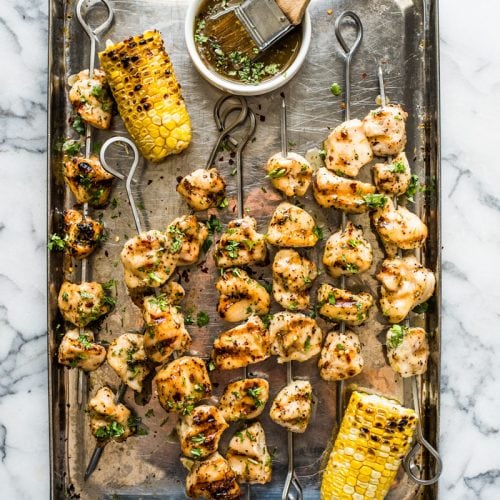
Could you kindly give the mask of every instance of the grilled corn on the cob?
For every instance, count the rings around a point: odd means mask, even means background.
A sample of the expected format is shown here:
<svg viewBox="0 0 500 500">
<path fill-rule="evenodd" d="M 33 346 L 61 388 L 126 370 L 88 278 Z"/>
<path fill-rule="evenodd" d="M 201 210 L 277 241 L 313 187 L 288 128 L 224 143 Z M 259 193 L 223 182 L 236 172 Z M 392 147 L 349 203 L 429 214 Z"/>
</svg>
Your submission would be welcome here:
<svg viewBox="0 0 500 500">
<path fill-rule="evenodd" d="M 351 397 L 324 474 L 321 487 L 321 500 L 362 500 L 368 498 L 382 500 L 390 489 L 402 460 L 410 446 L 417 422 L 417 417 L 414 410 L 403 407 L 396 402 L 376 395 L 372 395 L 354 391 Z"/>
<path fill-rule="evenodd" d="M 180 91 L 180 86 L 175 77 L 171 61 L 165 49 L 160 33 L 155 30 L 145 32 L 141 35 L 131 37 L 107 48 L 99 54 L 102 69 L 105 71 L 120 114 L 130 135 L 146 159 L 157 162 L 169 155 L 179 153 L 187 147 L 191 139 L 191 130 L 190 119 Z"/>
</svg>

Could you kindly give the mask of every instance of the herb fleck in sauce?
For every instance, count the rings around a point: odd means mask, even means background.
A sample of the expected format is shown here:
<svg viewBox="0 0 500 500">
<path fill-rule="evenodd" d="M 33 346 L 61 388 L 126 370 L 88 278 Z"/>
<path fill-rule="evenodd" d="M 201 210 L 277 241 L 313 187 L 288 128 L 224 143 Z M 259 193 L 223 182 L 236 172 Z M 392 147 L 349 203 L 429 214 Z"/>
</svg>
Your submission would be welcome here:
<svg viewBox="0 0 500 500">
<path fill-rule="evenodd" d="M 251 60 L 239 51 L 224 53 L 217 40 L 217 35 L 208 31 L 206 27 L 206 21 L 208 17 L 239 3 L 216 0 L 207 0 L 195 21 L 195 30 L 194 39 L 197 50 L 201 58 L 210 69 L 227 79 L 252 85 L 256 85 L 286 71 L 296 57 L 300 47 L 302 35 L 300 28 L 294 29 L 256 59 Z"/>
</svg>

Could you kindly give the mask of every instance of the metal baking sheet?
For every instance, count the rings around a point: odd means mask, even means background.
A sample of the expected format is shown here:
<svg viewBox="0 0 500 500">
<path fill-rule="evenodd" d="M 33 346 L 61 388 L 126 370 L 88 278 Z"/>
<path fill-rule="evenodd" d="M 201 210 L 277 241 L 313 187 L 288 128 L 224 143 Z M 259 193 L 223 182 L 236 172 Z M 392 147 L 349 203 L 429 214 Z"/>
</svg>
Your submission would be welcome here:
<svg viewBox="0 0 500 500">
<path fill-rule="evenodd" d="M 352 70 L 352 117 L 362 117 L 374 107 L 378 89 L 375 71 L 380 60 L 384 66 L 387 94 L 392 102 L 400 102 L 409 113 L 407 152 L 414 172 L 437 188 L 417 197 L 415 209 L 429 224 L 429 240 L 421 253 L 424 264 L 434 270 L 440 283 L 439 170 L 439 96 L 437 0 L 312 0 L 310 10 L 314 32 L 307 60 L 299 73 L 283 90 L 287 95 L 290 148 L 300 154 L 320 145 L 331 129 L 343 120 L 342 99 L 333 97 L 328 89 L 333 81 L 342 82 L 343 65 L 334 31 L 335 15 L 345 10 L 355 10 L 364 24 L 364 39 L 354 58 Z M 135 408 L 150 434 L 107 445 L 98 469 L 86 483 L 82 476 L 95 443 L 90 433 L 87 416 L 76 400 L 77 371 L 58 366 L 56 355 L 63 328 L 57 309 L 57 293 L 63 278 L 79 280 L 80 269 L 59 253 L 48 253 L 48 342 L 51 439 L 51 496 L 55 498 L 184 498 L 184 471 L 179 461 L 179 447 L 171 433 L 176 419 L 173 415 L 165 425 L 160 425 L 166 416 L 154 396 L 146 406 L 137 405 L 130 390 L 125 403 Z M 189 211 L 175 191 L 176 178 L 204 165 L 217 133 L 211 112 L 220 92 L 204 82 L 191 64 L 184 41 L 183 26 L 187 0 L 111 0 L 115 13 L 115 21 L 100 43 L 101 50 L 107 38 L 117 41 L 152 27 L 162 32 L 191 116 L 194 137 L 188 150 L 157 165 L 143 163 L 135 189 L 145 227 L 164 229 L 172 219 Z M 75 18 L 75 0 L 50 0 L 49 59 L 48 234 L 61 230 L 61 212 L 74 203 L 62 180 L 62 158 L 57 146 L 70 135 L 66 77 L 87 67 L 89 42 Z M 118 207 L 93 211 L 105 221 L 109 237 L 90 259 L 90 278 L 103 282 L 115 277 L 119 282 L 117 307 L 99 327 L 96 337 L 108 341 L 127 331 L 141 328 L 141 316 L 126 294 L 118 256 L 124 242 L 135 232 L 123 185 L 115 184 L 112 195 L 118 202 Z M 269 217 L 280 198 L 264 178 L 262 167 L 269 156 L 279 150 L 279 92 L 248 99 L 259 119 L 255 139 L 244 152 L 245 205 L 257 220 L 259 229 L 265 233 Z M 317 403 L 307 433 L 295 436 L 296 468 L 308 499 L 318 498 L 326 443 L 330 443 L 335 424 L 336 385 L 319 379 L 315 358 L 303 364 L 294 363 L 294 376 L 311 378 Z M 411 405 L 409 385 L 393 373 L 385 360 L 382 342 L 386 326 L 378 309 L 373 307 L 368 323 L 355 328 L 364 346 L 365 370 L 350 382 L 374 389 Z M 200 266 L 184 269 L 176 275 L 188 293 L 183 308 L 198 311 L 200 306 L 211 315 L 208 328 L 188 327 L 194 340 L 191 352 L 208 356 L 215 335 L 231 326 L 218 319 L 215 309 L 217 297 L 213 284 L 217 273 L 210 258 Z M 423 423 L 425 436 L 436 446 L 439 426 L 440 292 L 439 284 L 433 306 L 425 317 L 425 327 L 430 334 L 431 357 L 427 373 L 422 377 Z M 286 470 L 286 432 L 270 421 L 265 410 L 261 419 L 267 432 L 268 447 L 274 452 L 272 484 L 251 487 L 252 498 L 280 498 Z M 362 225 L 374 248 L 374 264 L 369 273 L 347 280 L 349 289 L 369 291 L 378 297 L 378 288 L 374 275 L 384 256 L 370 227 L 368 214 L 353 216 L 354 223 Z M 401 471 L 388 499 L 437 498 L 437 485 L 418 489 Z M 303 203 L 328 236 L 340 226 L 340 211 L 320 209 L 309 193 Z M 285 368 L 272 358 L 248 369 L 269 378 L 271 389 L 270 401 L 285 382 Z M 104 383 L 116 388 L 120 382 L 106 363 L 86 379 L 84 402 Z M 236 179 L 230 175 L 232 159 L 223 151 L 215 162 L 228 182 L 230 199 L 236 195 Z M 226 382 L 241 375 L 239 371 L 213 373 L 214 395 L 219 397 Z M 120 118 L 115 116 L 112 131 L 94 134 L 98 143 L 115 134 L 125 134 Z M 270 267 L 255 268 L 255 276 L 270 282 Z M 228 210 L 220 210 L 219 217 L 225 223 L 235 216 L 231 204 Z M 308 254 L 320 265 L 323 243 Z M 336 283 L 324 273 L 316 281 L 312 296 L 320 282 Z M 370 168 L 362 170 L 360 180 L 370 179 Z M 220 446 L 224 450 L 231 432 L 227 430 Z M 329 329 L 328 323 L 320 322 L 325 334 Z M 144 417 L 152 407 L 155 417 Z M 424 457 L 422 467 L 430 467 Z"/>
</svg>

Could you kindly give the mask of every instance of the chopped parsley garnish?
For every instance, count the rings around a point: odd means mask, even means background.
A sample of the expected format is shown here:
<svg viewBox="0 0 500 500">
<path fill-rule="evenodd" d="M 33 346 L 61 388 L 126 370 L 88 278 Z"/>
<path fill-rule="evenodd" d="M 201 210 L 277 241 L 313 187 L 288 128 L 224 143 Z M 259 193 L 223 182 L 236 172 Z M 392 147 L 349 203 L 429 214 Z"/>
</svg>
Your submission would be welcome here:
<svg viewBox="0 0 500 500">
<path fill-rule="evenodd" d="M 335 305 L 336 301 L 335 296 L 333 292 L 329 292 L 328 297 L 328 303 L 331 305 Z"/>
<path fill-rule="evenodd" d="M 417 314 L 421 314 L 427 312 L 429 308 L 429 306 L 428 302 L 424 302 L 424 303 L 417 305 L 414 309 L 413 307 L 413 312 L 415 312 Z"/>
<path fill-rule="evenodd" d="M 52 251 L 52 250 L 61 251 L 65 249 L 67 240 L 66 241 L 66 236 L 62 239 L 56 232 L 49 237 L 48 248 L 48 249 Z"/>
<path fill-rule="evenodd" d="M 122 436 L 125 432 L 125 428 L 119 422 L 113 421 L 106 426 L 99 427 L 96 431 L 95 436 L 99 439 L 103 439 L 101 440 L 115 438 Z"/>
<path fill-rule="evenodd" d="M 338 350 L 342 350 L 342 351 L 346 350 L 346 348 L 344 344 L 343 343 L 339 343 L 336 345 L 336 349 Z"/>
<path fill-rule="evenodd" d="M 103 289 L 108 291 L 112 289 L 114 286 L 115 290 L 117 285 L 117 280 L 113 279 L 110 279 L 110 280 L 106 282 L 101 284 L 101 285 Z"/>
<path fill-rule="evenodd" d="M 319 153 L 320 158 L 324 160 L 326 159 L 326 151 L 324 148 L 320 150 Z"/>
<path fill-rule="evenodd" d="M 236 398 L 239 399 L 241 396 L 239 392 L 240 391 L 232 391 L 232 395 Z"/>
<path fill-rule="evenodd" d="M 169 304 L 167 298 L 165 294 L 164 294 L 159 295 L 154 297 L 151 297 L 148 299 L 149 303 L 154 305 L 156 306 L 163 312 L 165 311 Z"/>
<path fill-rule="evenodd" d="M 401 325 L 393 325 L 390 329 L 388 333 L 387 339 L 387 343 L 390 348 L 395 349 L 401 345 L 407 330 L 408 329 Z"/>
<path fill-rule="evenodd" d="M 85 125 L 80 115 L 75 115 L 72 121 L 71 125 L 72 127 L 78 134 L 83 135 L 85 132 Z"/>
<path fill-rule="evenodd" d="M 377 193 L 373 193 L 375 194 L 370 194 L 363 196 L 363 202 L 367 205 L 369 209 L 373 209 L 380 208 L 384 207 L 387 201 L 387 197 L 385 195 Z"/>
<path fill-rule="evenodd" d="M 221 208 L 227 208 L 229 204 L 227 197 L 225 197 L 219 202 L 218 207 Z"/>
<path fill-rule="evenodd" d="M 304 349 L 306 352 L 310 350 L 311 346 L 311 337 L 309 336 L 308 335 L 304 343 Z"/>
<path fill-rule="evenodd" d="M 206 439 L 205 435 L 202 433 L 199 434 L 194 436 L 190 437 L 191 441 L 195 444 L 201 444 L 205 443 Z"/>
<path fill-rule="evenodd" d="M 260 395 L 262 391 L 262 387 L 257 387 L 253 388 L 249 388 L 247 389 L 247 393 L 253 400 L 256 407 L 259 407 L 264 405 L 263 401 L 259 399 L 259 395 Z"/>
<path fill-rule="evenodd" d="M 201 458 L 203 454 L 202 450 L 199 448 L 192 448 L 190 452 L 193 457 L 197 458 Z"/>
<path fill-rule="evenodd" d="M 209 232 L 209 233 L 213 234 L 215 232 L 221 232 L 223 228 L 223 227 L 219 219 L 214 215 L 210 215 L 209 219 L 205 222 L 205 224 Z"/>
<path fill-rule="evenodd" d="M 149 279 L 149 280 L 154 281 L 158 283 L 161 283 L 162 281 L 160 277 L 154 272 L 149 272 L 147 275 Z"/>
<path fill-rule="evenodd" d="M 94 85 L 91 90 L 91 95 L 96 96 L 94 97 L 100 98 L 102 95 L 103 89 L 101 85 Z"/>
<path fill-rule="evenodd" d="M 63 153 L 72 156 L 78 155 L 80 153 L 81 147 L 82 145 L 80 141 L 72 140 L 68 140 L 63 143 L 62 148 Z"/>
<path fill-rule="evenodd" d="M 330 90 L 331 92 L 334 96 L 338 96 L 342 93 L 342 89 L 340 85 L 339 84 L 335 82 L 330 86 Z"/>
<path fill-rule="evenodd" d="M 107 295 L 103 298 L 102 303 L 111 307 L 114 307 L 116 304 L 117 300 L 116 298 L 112 296 Z"/>
<path fill-rule="evenodd" d="M 172 236 L 173 234 L 173 240 L 170 246 L 170 252 L 174 254 L 179 252 L 182 248 L 184 239 L 185 236 L 183 232 L 175 226 L 171 225 L 168 227 L 168 231 Z"/>
<path fill-rule="evenodd" d="M 414 203 L 414 197 L 417 192 L 421 192 L 423 190 L 421 185 L 420 184 L 418 175 L 414 174 L 411 175 L 411 176 L 409 185 L 405 193 L 405 195 L 408 201 Z"/>
<path fill-rule="evenodd" d="M 266 176 L 266 178 L 271 178 L 273 179 L 280 178 L 286 175 L 287 171 L 287 169 L 285 168 L 281 168 L 277 167 L 270 171 Z"/>
<path fill-rule="evenodd" d="M 238 248 L 240 244 L 237 241 L 233 240 L 229 240 L 226 245 L 225 249 L 228 255 L 231 259 L 236 259 L 238 256 Z"/>
<path fill-rule="evenodd" d="M 396 161 L 392 163 L 390 167 L 390 171 L 394 173 L 403 173 L 406 171 L 406 167 L 403 161 Z"/>
<path fill-rule="evenodd" d="M 79 294 L 81 298 L 86 299 L 94 299 L 94 295 L 90 293 L 83 291 L 79 291 Z"/>
<path fill-rule="evenodd" d="M 353 274 L 359 272 L 359 268 L 356 264 L 348 263 L 347 263 L 345 267 L 346 271 L 347 271 Z"/>
<path fill-rule="evenodd" d="M 202 311 L 199 311 L 197 315 L 196 323 L 198 327 L 203 327 L 207 325 L 208 324 L 210 319 L 208 314 L 206 312 Z"/>
<path fill-rule="evenodd" d="M 324 238 L 324 233 L 323 228 L 322 228 L 318 226 L 314 226 L 313 231 L 314 235 L 315 234 L 319 240 L 323 240 Z"/>
<path fill-rule="evenodd" d="M 360 240 L 354 239 L 349 239 L 348 241 L 348 245 L 352 248 L 357 248 L 357 247 L 361 242 Z"/>
<path fill-rule="evenodd" d="M 79 334 L 78 340 L 82 346 L 86 349 L 88 349 L 92 347 L 92 343 L 91 343 L 86 335 L 82 334 L 80 336 Z"/>
</svg>

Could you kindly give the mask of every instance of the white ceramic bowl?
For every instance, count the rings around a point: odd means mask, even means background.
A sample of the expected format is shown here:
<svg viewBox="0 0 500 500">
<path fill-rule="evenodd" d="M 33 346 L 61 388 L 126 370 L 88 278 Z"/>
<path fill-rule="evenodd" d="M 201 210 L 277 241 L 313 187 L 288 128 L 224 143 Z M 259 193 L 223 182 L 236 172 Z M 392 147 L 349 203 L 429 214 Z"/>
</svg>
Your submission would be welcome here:
<svg viewBox="0 0 500 500">
<path fill-rule="evenodd" d="M 245 96 L 260 95 L 276 90 L 290 81 L 295 75 L 303 64 L 309 48 L 311 37 L 311 23 L 308 11 L 306 11 L 302 24 L 302 36 L 301 45 L 298 53 L 290 66 L 284 72 L 266 80 L 256 85 L 241 83 L 224 78 L 212 70 L 208 68 L 201 58 L 197 50 L 194 40 L 194 29 L 195 19 L 204 0 L 192 0 L 189 5 L 186 15 L 185 24 L 185 38 L 189 54 L 193 63 L 202 76 L 210 83 L 216 87 L 228 93 Z"/>
</svg>

